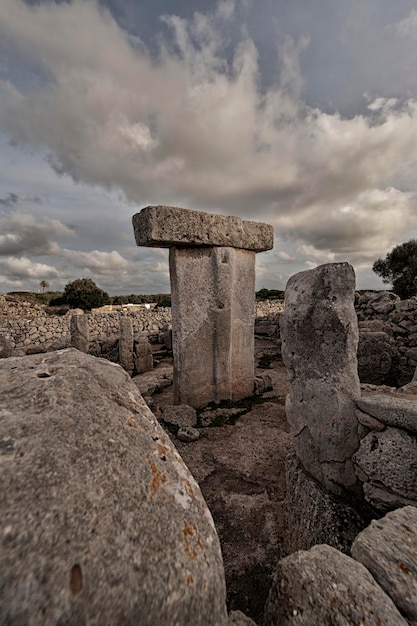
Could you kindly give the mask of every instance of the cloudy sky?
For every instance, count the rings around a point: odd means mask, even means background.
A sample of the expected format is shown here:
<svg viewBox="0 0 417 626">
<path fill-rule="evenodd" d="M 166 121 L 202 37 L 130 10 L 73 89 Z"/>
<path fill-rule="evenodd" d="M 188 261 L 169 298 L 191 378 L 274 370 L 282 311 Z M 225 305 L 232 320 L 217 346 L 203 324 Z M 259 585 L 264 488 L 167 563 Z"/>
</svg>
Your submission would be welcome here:
<svg viewBox="0 0 417 626">
<path fill-rule="evenodd" d="M 42 279 L 59 291 L 74 278 L 90 277 L 111 294 L 169 292 L 167 251 L 139 248 L 135 245 L 130 217 L 147 205 L 167 204 L 272 223 L 275 229 L 275 250 L 257 255 L 257 288 L 282 288 L 291 274 L 327 262 L 348 260 L 356 267 L 358 288 L 382 288 L 382 284 L 371 270 L 373 261 L 399 243 L 417 236 L 417 9 L 415 0 L 217 0 L 0 0 L 0 292 L 22 289 L 38 289 Z"/>
</svg>

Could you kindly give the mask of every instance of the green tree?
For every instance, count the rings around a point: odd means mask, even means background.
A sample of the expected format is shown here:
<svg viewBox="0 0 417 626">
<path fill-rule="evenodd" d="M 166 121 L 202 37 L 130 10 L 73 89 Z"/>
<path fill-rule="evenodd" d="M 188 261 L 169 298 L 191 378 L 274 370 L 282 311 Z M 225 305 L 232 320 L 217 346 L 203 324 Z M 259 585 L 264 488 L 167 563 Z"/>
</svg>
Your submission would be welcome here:
<svg viewBox="0 0 417 626">
<path fill-rule="evenodd" d="M 67 304 L 69 304 L 71 308 L 80 308 L 84 310 L 88 310 L 108 304 L 110 300 L 108 293 L 99 288 L 91 278 L 83 278 L 72 281 L 65 286 L 63 298 Z"/>
<path fill-rule="evenodd" d="M 417 240 L 412 239 L 404 243 L 396 246 L 386 255 L 385 259 L 380 258 L 375 261 L 373 265 L 373 271 L 382 278 L 383 282 L 392 284 L 392 290 L 403 299 L 406 299 L 417 294 Z"/>
<path fill-rule="evenodd" d="M 48 281 L 43 280 L 39 283 L 42 289 L 42 293 L 44 293 L 45 289 L 48 289 L 49 287 L 50 286 Z"/>
</svg>

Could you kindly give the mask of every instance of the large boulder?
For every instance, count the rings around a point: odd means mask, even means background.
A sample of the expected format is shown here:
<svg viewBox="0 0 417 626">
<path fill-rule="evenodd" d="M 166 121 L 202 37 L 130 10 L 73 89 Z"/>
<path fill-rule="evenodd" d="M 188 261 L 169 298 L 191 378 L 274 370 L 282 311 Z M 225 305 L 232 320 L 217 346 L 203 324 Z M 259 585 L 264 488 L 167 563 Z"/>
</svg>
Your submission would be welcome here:
<svg viewBox="0 0 417 626">
<path fill-rule="evenodd" d="M 264 626 L 349 626 L 356 624 L 387 626 L 406 626 L 407 623 L 401 615 L 390 598 L 385 594 L 365 567 L 351 558 L 326 545 L 318 545 L 307 551 L 299 551 L 281 560 L 278 564 L 273 583 L 265 608 Z"/>
<path fill-rule="evenodd" d="M 389 513 L 382 519 L 372 521 L 369 527 L 362 531 L 355 540 L 352 547 L 352 554 L 354 558 L 364 564 L 387 594 L 391 597 L 406 617 L 413 623 L 417 623 L 417 508 L 408 506 Z"/>
<path fill-rule="evenodd" d="M 370 504 L 380 511 L 385 512 L 398 507 L 410 504 L 417 504 L 417 437 L 399 428 L 388 427 L 380 432 L 372 431 L 361 440 L 360 446 L 353 458 L 356 470 L 363 483 L 365 498 Z"/>
<path fill-rule="evenodd" d="M 1 499 L 3 545 L 0 566 L 0 622 L 6 624 L 65 625 L 138 624 L 142 626 L 203 625 L 223 625 L 227 623 L 224 574 L 218 537 L 210 514 L 196 482 L 125 371 L 119 366 L 71 349 L 53 353 L 1 360 L 0 366 L 0 459 L 2 480 Z"/>
</svg>

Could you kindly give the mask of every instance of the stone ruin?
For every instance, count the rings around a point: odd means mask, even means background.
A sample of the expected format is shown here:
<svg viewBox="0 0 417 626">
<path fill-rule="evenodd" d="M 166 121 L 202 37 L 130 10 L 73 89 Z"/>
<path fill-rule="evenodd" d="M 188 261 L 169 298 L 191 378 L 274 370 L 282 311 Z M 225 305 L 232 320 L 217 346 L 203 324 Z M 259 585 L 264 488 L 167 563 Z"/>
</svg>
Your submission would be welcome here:
<svg viewBox="0 0 417 626">
<path fill-rule="evenodd" d="M 0 458 L 2 473 L 3 550 L 0 571 L 0 618 L 7 624 L 99 623 L 186 624 L 222 626 L 255 624 L 238 612 L 227 616 L 224 571 L 218 536 L 200 488 L 126 372 L 111 363 L 82 353 L 88 342 L 88 330 L 81 320 L 73 319 L 73 335 L 80 348 L 3 360 L 0 364 Z M 279 559 L 265 607 L 264 625 L 287 625 L 371 623 L 403 625 L 417 623 L 417 397 L 417 379 L 395 395 L 361 395 L 357 371 L 358 328 L 354 308 L 354 272 L 347 263 L 326 265 L 290 278 L 282 322 L 282 352 L 291 385 L 286 407 L 297 459 L 287 476 L 288 520 L 291 535 L 298 532 L 291 519 L 303 527 L 305 545 Z M 190 225 L 181 209 L 149 207 L 133 219 L 139 245 L 169 245 L 172 284 L 177 402 L 198 405 L 212 401 L 235 400 L 253 392 L 253 304 L 255 251 L 273 242 L 268 237 L 269 227 L 193 212 Z M 352 515 L 386 516 L 368 526 L 360 519 L 352 539 L 338 550 L 350 506 Z M 128 323 L 121 328 L 120 357 L 127 369 L 132 368 L 132 330 Z M 313 521 L 300 506 L 311 498 L 318 513 Z M 291 488 L 299 478 L 298 504 Z M 241 248 L 246 235 L 251 249 Z"/>
<path fill-rule="evenodd" d="M 174 403 L 201 407 L 211 402 L 234 401 L 253 395 L 254 382 L 254 312 L 255 290 L 255 254 L 273 248 L 273 229 L 271 225 L 173 207 L 149 206 L 132 218 L 137 246 L 168 247 L 171 286 L 174 368 Z"/>
</svg>

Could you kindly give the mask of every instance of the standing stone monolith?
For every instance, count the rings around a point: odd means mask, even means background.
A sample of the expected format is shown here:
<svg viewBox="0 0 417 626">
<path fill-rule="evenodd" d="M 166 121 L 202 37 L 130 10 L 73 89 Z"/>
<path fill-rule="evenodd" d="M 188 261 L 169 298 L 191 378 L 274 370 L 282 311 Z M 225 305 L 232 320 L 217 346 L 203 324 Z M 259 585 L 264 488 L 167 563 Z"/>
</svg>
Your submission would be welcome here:
<svg viewBox="0 0 417 626">
<path fill-rule="evenodd" d="M 153 206 L 144 209 L 133 217 L 136 245 L 154 247 L 169 247 L 170 278 L 171 282 L 174 367 L 174 400 L 176 404 L 186 404 L 196 407 L 204 406 L 210 402 L 233 401 L 252 395 L 254 384 L 254 311 L 255 289 L 255 253 L 273 248 L 273 230 L 271 225 L 173 207 Z"/>
<path fill-rule="evenodd" d="M 355 277 L 353 268 L 347 263 L 324 264 L 314 269 L 296 274 L 288 281 L 285 298 L 285 309 L 281 318 L 282 354 L 288 373 L 290 388 L 286 403 L 286 412 L 293 436 L 296 453 L 304 469 L 330 492 L 341 495 L 346 490 L 359 493 L 358 483 L 351 458 L 359 446 L 357 419 L 355 413 L 355 400 L 361 395 L 357 367 L 358 324 L 354 306 Z"/>
<path fill-rule="evenodd" d="M 134 359 L 133 355 L 134 345 L 134 339 L 132 319 L 128 317 L 120 317 L 119 334 L 119 360 L 122 367 L 130 374 L 132 374 L 134 367 Z"/>
<path fill-rule="evenodd" d="M 89 348 L 89 334 L 88 319 L 87 315 L 83 314 L 73 314 L 70 319 L 70 338 L 71 346 L 84 353 L 88 354 Z"/>
</svg>

